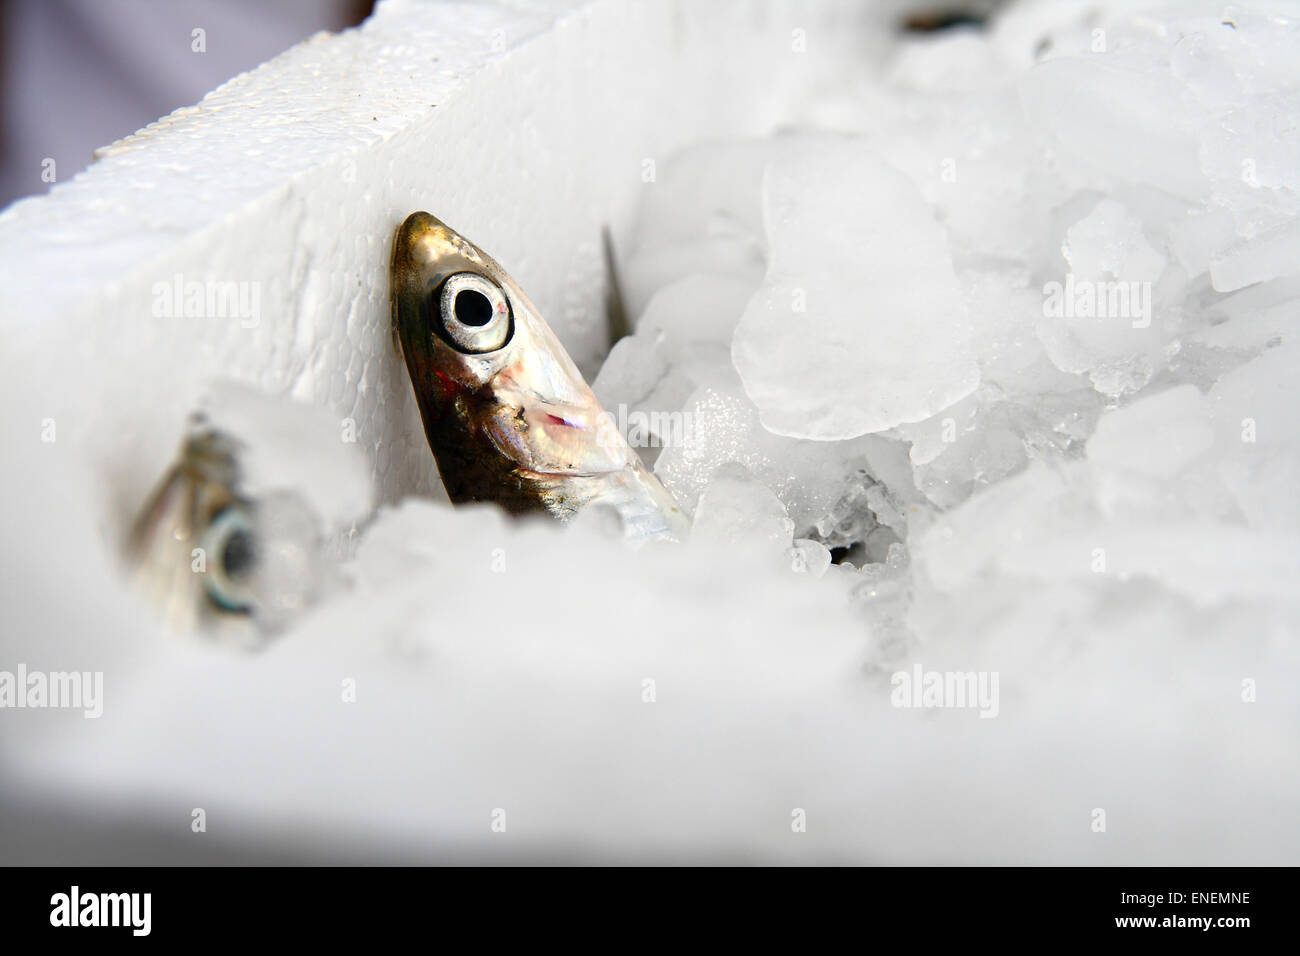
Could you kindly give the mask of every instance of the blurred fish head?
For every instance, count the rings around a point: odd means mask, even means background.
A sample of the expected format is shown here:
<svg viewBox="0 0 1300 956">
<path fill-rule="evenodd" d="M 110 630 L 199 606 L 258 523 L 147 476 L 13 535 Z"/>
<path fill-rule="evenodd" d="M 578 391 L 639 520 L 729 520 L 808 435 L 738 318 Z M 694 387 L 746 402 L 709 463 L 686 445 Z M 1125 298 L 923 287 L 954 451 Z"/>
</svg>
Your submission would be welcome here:
<svg viewBox="0 0 1300 956">
<path fill-rule="evenodd" d="M 240 493 L 240 444 L 228 434 L 204 426 L 200 419 L 184 439 L 180 453 L 142 509 L 132 529 L 129 552 L 134 584 L 161 612 L 167 629 L 176 633 L 208 628 L 242 643 L 254 643 L 310 601 L 319 573 L 316 519 L 307 506 L 292 493 L 275 493 L 255 501 Z"/>
<path fill-rule="evenodd" d="M 515 514 L 542 509 L 564 516 L 579 508 L 586 498 L 577 487 L 581 480 L 642 466 L 619 432 L 614 418 L 603 411 L 572 360 L 525 293 L 494 259 L 434 216 L 420 211 L 409 216 L 396 231 L 391 266 L 393 319 L 429 441 L 452 502 L 492 500 Z"/>
</svg>

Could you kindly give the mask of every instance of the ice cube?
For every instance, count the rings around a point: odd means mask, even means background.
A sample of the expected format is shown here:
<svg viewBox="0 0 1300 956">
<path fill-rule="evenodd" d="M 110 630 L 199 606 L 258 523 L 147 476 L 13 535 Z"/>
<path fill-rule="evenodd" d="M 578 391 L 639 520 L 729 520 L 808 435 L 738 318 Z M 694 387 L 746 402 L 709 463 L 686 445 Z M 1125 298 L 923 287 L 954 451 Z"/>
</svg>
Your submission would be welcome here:
<svg viewBox="0 0 1300 956">
<path fill-rule="evenodd" d="M 761 553 L 781 553 L 790 547 L 794 526 L 780 500 L 761 482 L 757 480 L 742 466 L 736 463 L 728 463 L 718 469 L 705 487 L 696 506 L 690 539 L 692 543 L 720 546 Z"/>
<path fill-rule="evenodd" d="M 1104 199 L 1067 229 L 1060 249 L 1070 271 L 1043 284 L 1042 316 L 1038 323 L 1038 335 L 1054 365 L 1068 373 L 1088 373 L 1098 391 L 1114 397 L 1140 389 L 1150 380 L 1176 319 L 1171 310 L 1161 311 L 1156 287 L 1167 261 L 1147 238 L 1140 222 L 1125 206 L 1112 199 Z"/>
<path fill-rule="evenodd" d="M 805 573 L 815 578 L 821 578 L 832 564 L 831 552 L 822 542 L 805 538 L 795 539 L 789 552 L 791 569 L 797 573 Z"/>
<path fill-rule="evenodd" d="M 619 405 L 633 406 L 643 401 L 654 389 L 668 372 L 669 364 L 659 336 L 649 334 L 626 336 L 615 343 L 590 386 L 605 410 L 614 413 Z"/>
<path fill-rule="evenodd" d="M 695 143 L 647 169 L 648 180 L 638 209 L 634 236 L 620 266 L 622 289 L 629 315 L 640 316 L 659 290 L 702 271 L 757 285 L 762 276 L 764 259 L 761 217 L 761 182 L 764 165 L 780 144 L 768 139 Z"/>
<path fill-rule="evenodd" d="M 637 333 L 651 336 L 661 333 L 669 353 L 675 357 L 684 350 L 702 342 L 729 346 L 733 332 L 757 284 L 728 274 L 694 273 L 660 288 L 654 295 L 637 321 Z"/>
<path fill-rule="evenodd" d="M 1205 210 L 1192 210 L 1172 223 L 1169 230 L 1172 248 L 1181 267 L 1191 277 L 1198 276 L 1207 271 L 1213 254 L 1228 247 L 1235 239 L 1235 228 L 1232 213 L 1220 206 L 1213 206 Z"/>
<path fill-rule="evenodd" d="M 1213 446 L 1215 434 L 1209 419 L 1207 402 L 1194 385 L 1181 385 L 1150 396 L 1144 396 L 1124 407 L 1102 415 L 1087 445 L 1088 459 L 1100 468 L 1126 470 L 1161 479 L 1171 479 Z"/>
<path fill-rule="evenodd" d="M 1109 198 L 1101 201 L 1089 214 L 1069 228 L 1062 246 L 1062 254 L 1069 265 L 1071 273 L 1078 279 L 1094 280 L 1115 279 L 1153 283 L 1157 281 L 1166 264 L 1165 258 L 1151 246 L 1143 233 L 1141 223 L 1119 202 Z"/>
<path fill-rule="evenodd" d="M 1239 240 L 1210 258 L 1210 272 L 1216 291 L 1229 292 L 1257 283 L 1300 274 L 1300 219 L 1291 219 L 1252 237 Z"/>
<path fill-rule="evenodd" d="M 850 438 L 925 419 L 973 391 L 980 377 L 969 342 L 970 329 L 944 234 L 912 183 L 862 143 L 848 138 L 809 143 L 804 150 L 788 150 L 770 163 L 764 181 L 764 208 L 770 258 L 763 286 L 750 302 L 733 338 L 732 355 L 746 391 L 758 409 L 764 426 L 777 434 L 823 441 Z"/>
<path fill-rule="evenodd" d="M 1260 529 L 1283 528 L 1293 532 L 1300 531 L 1300 500 L 1295 491 L 1300 485 L 1300 430 L 1296 425 L 1296 409 L 1300 407 L 1300 377 L 1296 373 L 1300 350 L 1294 341 L 1287 341 L 1223 376 L 1206 397 L 1219 440 L 1216 449 L 1220 474 L 1234 496 L 1241 511 L 1252 526 Z"/>
<path fill-rule="evenodd" d="M 731 461 L 743 465 L 782 501 L 801 536 L 834 511 L 836 503 L 856 481 L 859 470 L 878 475 L 906 501 L 913 500 L 904 444 L 872 435 L 849 442 L 831 443 L 792 439 L 770 433 L 761 425 L 756 408 L 738 386 L 701 386 L 682 410 L 690 426 L 684 442 L 665 447 L 654 469 L 682 506 L 693 510 L 700 494 L 718 468 Z"/>
<path fill-rule="evenodd" d="M 1098 172 L 1123 183 L 1141 183 L 1194 202 L 1207 195 L 1209 185 L 1199 164 L 1198 109 L 1187 95 L 1184 83 L 1163 70 L 1154 58 L 1122 67 L 1103 54 L 1052 58 L 1025 71 L 1020 80 L 1021 100 L 1030 123 L 1047 133 L 1055 148 L 1055 160 L 1073 174 L 1096 180 Z"/>
<path fill-rule="evenodd" d="M 621 266 L 620 275 L 624 306 L 632 317 L 641 315 L 662 288 L 701 272 L 731 276 L 756 288 L 763 275 L 763 252 L 758 239 L 746 233 L 720 230 L 711 235 L 671 240 L 661 244 L 649 245 L 630 255 Z"/>
<path fill-rule="evenodd" d="M 592 384 L 593 391 L 604 409 L 617 424 L 620 432 L 632 447 L 637 449 L 648 466 L 653 466 L 663 448 L 686 442 L 693 427 L 692 416 L 685 408 L 687 399 L 704 384 L 730 387 L 737 382 L 726 346 L 715 343 L 700 343 L 676 348 L 666 343 L 662 329 L 625 337 L 616 344 Z"/>
<path fill-rule="evenodd" d="M 1289 277 L 1251 286 L 1213 303 L 1213 313 L 1222 320 L 1199 332 L 1197 337 L 1208 345 L 1220 349 L 1243 349 L 1257 352 L 1265 345 L 1296 334 L 1300 315 L 1294 303 L 1300 299 L 1300 277 Z"/>
</svg>

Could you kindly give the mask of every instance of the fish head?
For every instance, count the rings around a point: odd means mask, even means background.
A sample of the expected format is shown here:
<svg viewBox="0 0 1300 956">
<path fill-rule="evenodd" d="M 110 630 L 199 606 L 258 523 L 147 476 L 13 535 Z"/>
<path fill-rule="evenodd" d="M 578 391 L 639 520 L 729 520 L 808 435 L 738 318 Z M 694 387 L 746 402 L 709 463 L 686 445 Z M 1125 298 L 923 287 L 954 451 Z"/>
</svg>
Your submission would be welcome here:
<svg viewBox="0 0 1300 956">
<path fill-rule="evenodd" d="M 597 476 L 640 465 L 610 416 L 602 410 L 571 358 L 521 288 L 492 257 L 434 216 L 419 211 L 407 217 L 396 232 L 391 265 L 393 320 L 431 447 L 451 501 L 495 500 L 511 511 L 564 510 L 553 501 L 538 501 L 538 490 L 577 476 Z"/>
<path fill-rule="evenodd" d="M 312 599 L 318 574 L 316 517 L 294 492 L 282 491 L 251 497 L 243 491 L 240 459 L 244 447 L 232 436 L 197 419 L 181 444 L 181 451 L 143 507 L 132 528 L 128 551 L 134 585 L 161 613 L 165 627 L 176 634 L 203 629 L 253 647 Z"/>
<path fill-rule="evenodd" d="M 253 594 L 249 579 L 254 563 L 254 506 L 235 492 L 238 482 L 237 444 L 223 433 L 198 427 L 183 442 L 181 452 L 143 508 L 132 529 L 129 547 L 136 585 L 161 609 L 169 630 L 180 632 L 215 622 L 242 625 L 252 612 Z"/>
</svg>

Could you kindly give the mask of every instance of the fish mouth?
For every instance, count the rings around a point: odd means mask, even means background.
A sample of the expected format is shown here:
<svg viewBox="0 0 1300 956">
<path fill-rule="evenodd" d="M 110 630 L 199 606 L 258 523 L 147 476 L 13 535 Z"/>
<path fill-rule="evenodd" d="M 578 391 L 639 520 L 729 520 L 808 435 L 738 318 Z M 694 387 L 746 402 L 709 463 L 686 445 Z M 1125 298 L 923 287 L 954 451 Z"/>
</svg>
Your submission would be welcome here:
<svg viewBox="0 0 1300 956">
<path fill-rule="evenodd" d="M 537 479 L 568 480 L 580 478 L 598 478 L 617 473 L 621 469 L 612 469 L 600 471 L 540 471 L 516 467 L 517 474 L 524 477 Z"/>
</svg>

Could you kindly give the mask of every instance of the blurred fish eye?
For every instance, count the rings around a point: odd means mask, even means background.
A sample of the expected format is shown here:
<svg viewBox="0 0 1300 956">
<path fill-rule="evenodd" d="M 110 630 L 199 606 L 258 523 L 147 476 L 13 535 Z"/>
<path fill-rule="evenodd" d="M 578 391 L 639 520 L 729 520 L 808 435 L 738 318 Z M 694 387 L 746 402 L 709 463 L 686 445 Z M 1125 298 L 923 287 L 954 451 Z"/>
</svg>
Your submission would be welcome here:
<svg viewBox="0 0 1300 956">
<path fill-rule="evenodd" d="M 495 282 L 477 273 L 463 272 L 450 275 L 443 284 L 439 300 L 441 322 L 451 343 L 459 350 L 470 353 L 492 352 L 501 348 L 509 341 L 511 328 L 511 312 L 505 293 Z"/>
<path fill-rule="evenodd" d="M 251 578 L 257 562 L 256 538 L 249 516 L 241 506 L 231 505 L 219 512 L 203 536 L 201 545 L 208 558 L 204 584 L 208 598 L 222 610 L 238 613 L 252 613 L 254 599 Z"/>
</svg>

